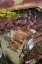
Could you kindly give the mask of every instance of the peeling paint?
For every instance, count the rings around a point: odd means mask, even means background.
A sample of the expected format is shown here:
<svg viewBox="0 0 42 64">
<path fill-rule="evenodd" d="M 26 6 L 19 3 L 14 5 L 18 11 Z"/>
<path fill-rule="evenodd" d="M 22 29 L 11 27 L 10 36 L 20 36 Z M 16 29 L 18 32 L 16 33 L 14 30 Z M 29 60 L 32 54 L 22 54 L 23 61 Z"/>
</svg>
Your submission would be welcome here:
<svg viewBox="0 0 42 64">
<path fill-rule="evenodd" d="M 22 3 L 23 0 L 14 0 L 14 5 L 16 5 Z"/>
</svg>

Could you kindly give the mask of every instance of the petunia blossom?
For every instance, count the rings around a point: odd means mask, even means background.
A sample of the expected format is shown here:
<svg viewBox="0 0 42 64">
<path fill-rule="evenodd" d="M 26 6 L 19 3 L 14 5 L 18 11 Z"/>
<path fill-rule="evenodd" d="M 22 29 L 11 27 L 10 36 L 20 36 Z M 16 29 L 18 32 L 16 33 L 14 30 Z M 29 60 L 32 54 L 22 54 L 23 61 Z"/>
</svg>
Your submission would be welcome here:
<svg viewBox="0 0 42 64">
<path fill-rule="evenodd" d="M 24 14 L 23 17 L 27 18 L 27 14 Z"/>
<path fill-rule="evenodd" d="M 27 27 L 27 29 L 30 28 L 30 23 Z"/>
<path fill-rule="evenodd" d="M 7 23 L 7 28 L 11 28 L 12 27 L 10 23 L 10 25 L 8 24 Z"/>
<path fill-rule="evenodd" d="M 38 27 L 35 25 L 33 25 L 32 28 L 35 29 Z"/>
<path fill-rule="evenodd" d="M 30 20 L 30 18 L 32 17 L 28 16 L 28 20 Z"/>
<path fill-rule="evenodd" d="M 0 24 L 1 28 L 4 28 L 5 27 L 5 23 L 3 22 Z"/>
<path fill-rule="evenodd" d="M 20 24 L 22 25 L 23 24 L 23 20 L 20 20 Z"/>
<path fill-rule="evenodd" d="M 31 22 L 30 21 L 30 25 L 33 25 L 35 23 Z"/>
<path fill-rule="evenodd" d="M 31 11 L 30 9 L 28 15 L 31 15 Z"/>
<path fill-rule="evenodd" d="M 27 22 L 27 20 L 25 20 L 24 19 L 23 24 L 26 24 Z"/>
<path fill-rule="evenodd" d="M 36 23 L 37 20 L 32 21 L 35 23 Z"/>
<path fill-rule="evenodd" d="M 9 18 L 8 17 L 7 22 L 11 22 L 11 18 Z"/>
<path fill-rule="evenodd" d="M 11 48 L 11 46 L 7 46 L 7 48 Z"/>
<path fill-rule="evenodd" d="M 14 24 L 12 24 L 11 27 L 14 27 Z"/>
<path fill-rule="evenodd" d="M 5 32 L 8 33 L 9 31 L 9 29 L 5 29 Z"/>
</svg>

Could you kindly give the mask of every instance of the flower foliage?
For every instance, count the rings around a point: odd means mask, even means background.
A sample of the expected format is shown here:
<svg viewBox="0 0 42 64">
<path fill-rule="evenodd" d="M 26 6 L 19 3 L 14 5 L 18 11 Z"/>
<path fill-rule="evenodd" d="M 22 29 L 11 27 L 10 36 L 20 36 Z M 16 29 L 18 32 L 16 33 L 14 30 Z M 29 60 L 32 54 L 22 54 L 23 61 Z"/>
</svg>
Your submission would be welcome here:
<svg viewBox="0 0 42 64">
<path fill-rule="evenodd" d="M 10 30 L 11 29 L 17 30 L 19 26 L 20 27 L 23 27 L 29 29 L 27 28 L 31 28 L 36 29 L 37 27 L 36 28 L 37 18 L 37 13 L 35 12 L 34 11 L 32 15 L 32 11 L 27 9 L 23 10 L 13 10 L 13 11 L 9 9 L 8 10 L 2 9 L 0 11 L 0 34 L 4 33 L 8 33 Z"/>
</svg>

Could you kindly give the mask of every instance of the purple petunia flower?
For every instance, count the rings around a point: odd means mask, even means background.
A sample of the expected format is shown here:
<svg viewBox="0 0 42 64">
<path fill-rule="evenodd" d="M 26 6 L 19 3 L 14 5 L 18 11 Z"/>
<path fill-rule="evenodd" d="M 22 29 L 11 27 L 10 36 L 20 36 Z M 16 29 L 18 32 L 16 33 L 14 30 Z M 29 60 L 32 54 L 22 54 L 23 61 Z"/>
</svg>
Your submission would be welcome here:
<svg viewBox="0 0 42 64">
<path fill-rule="evenodd" d="M 26 24 L 27 22 L 27 20 L 25 20 L 24 19 L 23 24 Z"/>
<path fill-rule="evenodd" d="M 10 43 L 12 43 L 12 40 L 9 40 Z"/>
<path fill-rule="evenodd" d="M 5 27 L 5 23 L 3 22 L 0 24 L 1 28 L 4 28 Z"/>
<path fill-rule="evenodd" d="M 9 18 L 8 17 L 7 22 L 11 22 L 11 18 Z"/>
<path fill-rule="evenodd" d="M 31 15 L 31 11 L 30 9 L 28 14 Z"/>
<path fill-rule="evenodd" d="M 32 28 L 35 29 L 37 28 L 36 25 L 33 25 Z"/>
<path fill-rule="evenodd" d="M 24 14 L 23 17 L 27 18 L 27 14 Z"/>
<path fill-rule="evenodd" d="M 8 33 L 9 31 L 9 29 L 6 29 L 5 32 Z"/>
<path fill-rule="evenodd" d="M 30 21 L 30 25 L 33 25 L 35 23 L 31 22 Z"/>
<path fill-rule="evenodd" d="M 28 20 L 30 20 L 30 18 L 32 17 L 28 16 Z"/>
<path fill-rule="evenodd" d="M 7 48 L 11 48 L 11 46 L 7 46 Z"/>
<path fill-rule="evenodd" d="M 20 20 L 20 24 L 22 25 L 23 24 L 23 20 Z"/>
<path fill-rule="evenodd" d="M 14 27 L 14 24 L 13 24 L 10 26 Z"/>
<path fill-rule="evenodd" d="M 27 27 L 27 29 L 30 28 L 30 23 Z"/>
<path fill-rule="evenodd" d="M 35 15 L 34 18 L 35 19 L 38 17 Z"/>
<path fill-rule="evenodd" d="M 32 22 L 36 23 L 36 20 L 35 20 Z"/>
</svg>

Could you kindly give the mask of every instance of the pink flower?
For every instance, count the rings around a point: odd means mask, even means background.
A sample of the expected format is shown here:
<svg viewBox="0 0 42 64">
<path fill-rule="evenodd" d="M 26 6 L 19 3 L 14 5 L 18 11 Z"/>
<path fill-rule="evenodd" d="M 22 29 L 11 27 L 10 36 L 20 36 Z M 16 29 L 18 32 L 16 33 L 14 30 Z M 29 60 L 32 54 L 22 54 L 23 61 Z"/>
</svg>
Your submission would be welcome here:
<svg viewBox="0 0 42 64">
<path fill-rule="evenodd" d="M 27 22 L 27 20 L 25 20 L 24 19 L 23 24 L 26 24 Z"/>
<path fill-rule="evenodd" d="M 33 25 L 35 23 L 31 22 L 30 21 L 30 25 Z"/>
<path fill-rule="evenodd" d="M 34 23 L 36 23 L 36 20 L 34 20 Z"/>
<path fill-rule="evenodd" d="M 11 28 L 11 25 L 7 24 L 7 28 Z"/>
<path fill-rule="evenodd" d="M 27 14 L 24 14 L 23 17 L 27 18 Z"/>
<path fill-rule="evenodd" d="M 28 20 L 32 17 L 28 16 Z"/>
<path fill-rule="evenodd" d="M 0 34 L 2 34 L 2 31 L 0 29 Z"/>
<path fill-rule="evenodd" d="M 8 17 L 7 22 L 11 22 L 11 18 L 9 18 Z"/>
<path fill-rule="evenodd" d="M 23 20 L 20 20 L 20 24 L 22 25 L 23 24 Z"/>
<path fill-rule="evenodd" d="M 34 18 L 35 19 L 38 17 L 35 15 Z"/>
<path fill-rule="evenodd" d="M 28 14 L 31 15 L 31 11 L 30 9 Z"/>
<path fill-rule="evenodd" d="M 11 48 L 11 46 L 7 46 L 7 48 Z"/>
<path fill-rule="evenodd" d="M 8 33 L 9 31 L 9 29 L 6 29 L 5 32 Z"/>
<path fill-rule="evenodd" d="M 5 23 L 3 22 L 0 24 L 1 28 L 4 28 L 5 27 Z"/>
<path fill-rule="evenodd" d="M 14 24 L 13 24 L 10 26 L 14 27 Z"/>
<path fill-rule="evenodd" d="M 32 28 L 35 29 L 37 28 L 36 25 L 33 25 Z"/>
<path fill-rule="evenodd" d="M 28 25 L 27 28 L 30 28 L 30 25 Z"/>
</svg>

